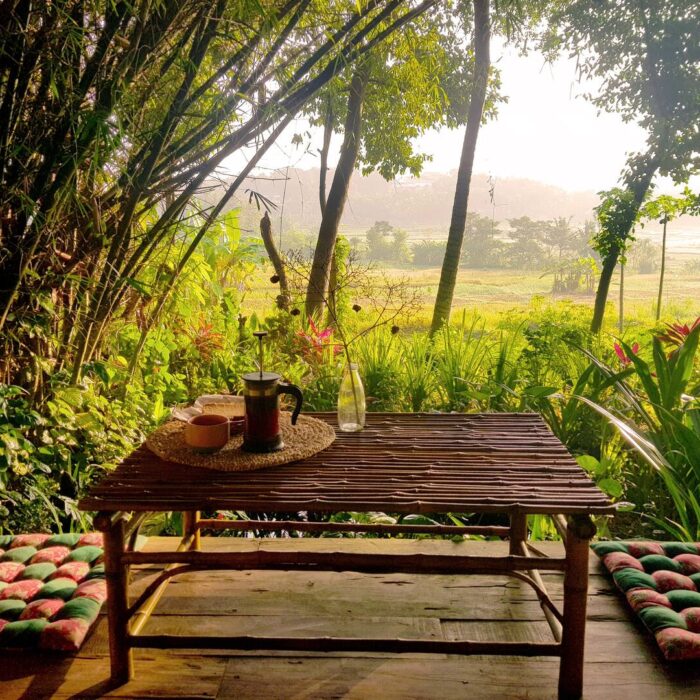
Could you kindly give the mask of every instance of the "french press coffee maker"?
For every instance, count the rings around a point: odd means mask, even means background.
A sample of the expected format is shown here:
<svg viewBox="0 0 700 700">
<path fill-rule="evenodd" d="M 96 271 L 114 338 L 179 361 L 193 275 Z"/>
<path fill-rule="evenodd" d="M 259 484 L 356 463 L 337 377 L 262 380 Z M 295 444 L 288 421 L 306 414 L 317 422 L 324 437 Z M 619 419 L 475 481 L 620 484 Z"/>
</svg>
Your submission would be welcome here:
<svg viewBox="0 0 700 700">
<path fill-rule="evenodd" d="M 296 403 L 291 419 L 292 426 L 296 423 L 303 401 L 302 392 L 297 386 L 282 382 L 279 374 L 263 371 L 263 339 L 268 333 L 264 331 L 254 332 L 259 342 L 259 371 L 243 375 L 245 404 L 245 425 L 242 449 L 249 452 L 266 453 L 278 451 L 284 447 L 279 422 L 280 411 L 279 406 L 279 395 L 287 393 L 295 397 Z"/>
</svg>

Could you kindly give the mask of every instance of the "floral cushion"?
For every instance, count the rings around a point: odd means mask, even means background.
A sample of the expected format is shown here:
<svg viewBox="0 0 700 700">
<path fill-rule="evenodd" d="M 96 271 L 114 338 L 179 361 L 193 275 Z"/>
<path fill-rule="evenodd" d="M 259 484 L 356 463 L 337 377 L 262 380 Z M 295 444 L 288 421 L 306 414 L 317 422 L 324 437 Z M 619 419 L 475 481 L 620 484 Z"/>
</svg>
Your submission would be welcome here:
<svg viewBox="0 0 700 700">
<path fill-rule="evenodd" d="M 13 536 L 0 534 L 0 647 L 34 647 L 47 650 L 78 651 L 106 598 L 106 588 L 101 533 L 56 535 L 30 534 Z"/>
<path fill-rule="evenodd" d="M 669 660 L 700 659 L 700 543 L 656 542 L 635 541 L 621 542 L 616 541 L 593 543 L 592 548 L 612 575 L 617 586 L 625 595 L 629 604 L 645 625 L 654 635 L 663 655 Z"/>
</svg>

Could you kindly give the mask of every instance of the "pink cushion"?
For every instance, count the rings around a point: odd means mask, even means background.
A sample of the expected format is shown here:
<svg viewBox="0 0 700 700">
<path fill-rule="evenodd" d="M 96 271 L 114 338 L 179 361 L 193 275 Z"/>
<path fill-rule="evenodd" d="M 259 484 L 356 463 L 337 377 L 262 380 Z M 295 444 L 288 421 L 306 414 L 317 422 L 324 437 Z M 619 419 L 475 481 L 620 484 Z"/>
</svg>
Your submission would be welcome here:
<svg viewBox="0 0 700 700">
<path fill-rule="evenodd" d="M 688 554 L 681 554 L 675 557 L 675 560 L 680 563 L 684 574 L 688 575 L 700 572 L 700 555 Z"/>
<path fill-rule="evenodd" d="M 690 578 L 681 574 L 671 571 L 662 570 L 653 572 L 651 575 L 656 582 L 658 591 L 663 593 L 672 590 L 684 590 L 697 591 L 696 586 Z"/>
<path fill-rule="evenodd" d="M 662 630 L 656 633 L 656 640 L 665 657 L 670 660 L 682 660 L 695 659 L 700 657 L 700 634 L 678 628 L 671 627 Z"/>
<path fill-rule="evenodd" d="M 31 600 L 39 591 L 44 586 L 43 581 L 35 579 L 25 579 L 27 580 L 16 581 L 10 584 L 0 592 L 0 600 L 14 599 L 18 600 L 27 601 Z"/>
<path fill-rule="evenodd" d="M 36 548 L 40 548 L 46 540 L 50 538 L 50 535 L 46 534 L 22 534 L 14 537 L 14 538 L 10 546 L 10 549 L 26 546 L 31 546 Z"/>
<path fill-rule="evenodd" d="M 73 561 L 63 564 L 49 577 L 50 579 L 59 578 L 69 578 L 79 583 L 87 576 L 90 571 L 90 565 L 86 562 Z"/>
<path fill-rule="evenodd" d="M 82 597 L 90 598 L 100 603 L 104 602 L 107 597 L 106 581 L 103 579 L 93 579 L 81 583 L 73 595 L 73 598 Z"/>
<path fill-rule="evenodd" d="M 700 607 L 685 608 L 680 614 L 684 619 L 689 631 L 697 633 L 700 633 Z"/>
<path fill-rule="evenodd" d="M 662 546 L 657 542 L 633 541 L 628 543 L 628 550 L 629 554 L 636 558 L 652 554 L 664 555 L 665 552 Z"/>
<path fill-rule="evenodd" d="M 25 569 L 25 565 L 17 562 L 0 562 L 0 582 L 10 583 L 20 576 Z"/>
<path fill-rule="evenodd" d="M 64 619 L 49 623 L 42 632 L 39 644 L 40 648 L 49 650 L 72 651 L 77 651 L 80 647 L 90 627 L 90 623 L 78 618 Z"/>
<path fill-rule="evenodd" d="M 673 607 L 666 596 L 651 589 L 636 588 L 627 592 L 626 595 L 628 601 L 633 610 L 637 611 L 647 607 L 658 605 L 669 608 Z"/>
<path fill-rule="evenodd" d="M 639 561 L 639 560 L 629 554 L 621 552 L 613 552 L 603 557 L 603 563 L 610 572 L 613 573 L 624 568 L 633 568 L 644 572 L 644 567 Z"/>
<path fill-rule="evenodd" d="M 82 535 L 56 535 L 34 534 L 2 537 L 6 561 L 0 562 L 0 599 L 2 606 L 0 613 L 0 664 L 3 663 L 2 647 L 39 647 L 43 649 L 72 652 L 79 649 L 94 622 L 107 595 L 103 566 L 95 567 L 102 558 L 102 537 L 100 533 L 89 533 Z"/>
<path fill-rule="evenodd" d="M 19 619 L 33 619 L 40 618 L 49 619 L 59 612 L 65 604 L 63 600 L 58 598 L 52 599 L 41 599 L 35 600 L 28 604 L 21 614 Z"/>
<path fill-rule="evenodd" d="M 675 661 L 694 659 L 700 660 L 700 558 L 700 543 L 627 541 L 593 543 L 592 548 L 611 572 L 617 586 L 625 594 L 629 604 L 647 628 L 654 634 L 660 650 L 667 659 Z"/>
<path fill-rule="evenodd" d="M 67 547 L 58 545 L 56 546 L 51 546 L 40 550 L 31 558 L 31 563 L 50 562 L 58 566 L 60 566 L 64 559 L 69 555 L 71 550 Z"/>
<path fill-rule="evenodd" d="M 103 537 L 102 533 L 97 532 L 95 533 L 86 533 L 81 536 L 76 546 L 76 547 L 89 546 L 94 546 L 103 547 Z"/>
</svg>

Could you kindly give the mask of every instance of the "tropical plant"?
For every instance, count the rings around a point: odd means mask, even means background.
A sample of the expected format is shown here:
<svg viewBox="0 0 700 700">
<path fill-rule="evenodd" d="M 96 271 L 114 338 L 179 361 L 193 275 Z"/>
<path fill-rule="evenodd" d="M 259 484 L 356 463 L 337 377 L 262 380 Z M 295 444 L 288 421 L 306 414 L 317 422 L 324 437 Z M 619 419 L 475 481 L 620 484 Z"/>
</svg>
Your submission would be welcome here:
<svg viewBox="0 0 700 700">
<path fill-rule="evenodd" d="M 693 329 L 681 334 L 683 340 L 680 344 L 678 335 L 674 334 L 675 349 L 667 354 L 660 336 L 653 337 L 651 363 L 644 359 L 625 342 L 619 343 L 625 358 L 626 369 L 618 374 L 596 359 L 595 365 L 614 385 L 628 415 L 584 397 L 578 397 L 609 420 L 632 448 L 659 476 L 671 500 L 673 512 L 665 517 L 659 512 L 648 512 L 644 515 L 673 537 L 686 541 L 696 541 L 700 536 L 700 415 L 698 401 L 700 386 L 696 359 L 700 335 L 700 324 L 696 323 Z M 633 374 L 641 388 L 635 389 L 627 380 Z"/>
</svg>

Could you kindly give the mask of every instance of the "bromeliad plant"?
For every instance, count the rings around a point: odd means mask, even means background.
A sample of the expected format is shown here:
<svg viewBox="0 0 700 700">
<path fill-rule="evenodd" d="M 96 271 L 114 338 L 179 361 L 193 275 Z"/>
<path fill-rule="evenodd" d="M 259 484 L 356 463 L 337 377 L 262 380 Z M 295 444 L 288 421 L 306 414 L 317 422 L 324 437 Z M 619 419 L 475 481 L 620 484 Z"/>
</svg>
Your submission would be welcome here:
<svg viewBox="0 0 700 700">
<path fill-rule="evenodd" d="M 659 475 L 670 497 L 675 512 L 668 518 L 660 514 L 645 514 L 649 519 L 676 539 L 691 541 L 700 539 L 700 399 L 700 379 L 697 360 L 700 335 L 700 324 L 697 320 L 692 326 L 671 325 L 666 333 L 653 337 L 651 362 L 647 362 L 626 343 L 620 342 L 627 366 L 622 372 L 616 373 L 598 360 L 594 360 L 598 367 L 613 383 L 626 409 L 627 418 L 618 411 L 610 410 L 584 397 L 579 397 L 611 422 L 627 442 Z M 639 389 L 626 379 L 633 376 L 638 381 Z M 674 345 L 669 353 L 663 343 Z"/>
</svg>

